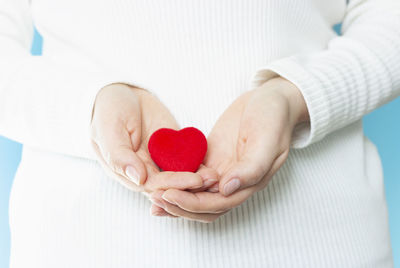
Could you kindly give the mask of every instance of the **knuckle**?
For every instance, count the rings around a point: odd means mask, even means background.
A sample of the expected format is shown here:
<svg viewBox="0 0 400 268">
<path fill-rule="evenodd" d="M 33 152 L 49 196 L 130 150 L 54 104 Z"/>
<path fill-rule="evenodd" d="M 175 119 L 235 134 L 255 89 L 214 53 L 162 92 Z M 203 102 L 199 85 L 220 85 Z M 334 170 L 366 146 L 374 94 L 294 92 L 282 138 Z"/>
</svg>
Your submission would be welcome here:
<svg viewBox="0 0 400 268">
<path fill-rule="evenodd" d="M 141 188 L 141 192 L 150 196 L 153 193 L 158 190 L 158 189 L 153 186 L 149 185 L 147 180 L 146 183 L 144 185 L 138 186 L 136 186 Z"/>
<path fill-rule="evenodd" d="M 171 183 L 171 182 L 173 179 L 172 173 L 168 172 L 159 172 L 154 175 L 154 176 L 157 180 L 158 181 L 163 185 L 165 185 L 167 183 Z M 144 162 L 146 163 L 146 159 Z"/>
<path fill-rule="evenodd" d="M 188 202 L 188 206 L 190 210 L 198 212 L 200 212 L 204 210 L 202 203 L 203 204 L 202 200 L 195 194 L 194 193 L 192 202 Z"/>
</svg>

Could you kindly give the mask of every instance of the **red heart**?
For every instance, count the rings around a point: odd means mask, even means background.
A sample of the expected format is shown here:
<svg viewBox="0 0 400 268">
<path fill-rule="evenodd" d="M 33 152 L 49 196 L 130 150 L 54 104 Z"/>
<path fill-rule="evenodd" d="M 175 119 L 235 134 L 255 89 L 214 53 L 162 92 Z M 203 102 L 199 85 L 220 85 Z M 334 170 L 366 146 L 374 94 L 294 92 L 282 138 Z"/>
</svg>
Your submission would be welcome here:
<svg viewBox="0 0 400 268">
<path fill-rule="evenodd" d="M 178 131 L 166 128 L 162 128 L 154 132 L 150 138 L 148 145 L 148 149 L 153 160 L 163 171 L 186 171 L 193 172 L 197 171 L 205 156 L 207 149 L 207 141 L 203 133 L 199 130 L 193 127 L 188 127 Z"/>
</svg>

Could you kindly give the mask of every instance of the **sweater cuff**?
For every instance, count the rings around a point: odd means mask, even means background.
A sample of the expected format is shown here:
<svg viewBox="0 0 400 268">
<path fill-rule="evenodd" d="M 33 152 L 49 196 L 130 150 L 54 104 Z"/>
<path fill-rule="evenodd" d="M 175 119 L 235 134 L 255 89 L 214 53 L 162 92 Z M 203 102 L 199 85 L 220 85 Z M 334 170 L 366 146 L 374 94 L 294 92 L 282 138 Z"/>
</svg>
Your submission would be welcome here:
<svg viewBox="0 0 400 268">
<path fill-rule="evenodd" d="M 310 118 L 309 122 L 299 124 L 295 127 L 292 138 L 291 148 L 304 148 L 315 142 L 321 140 L 328 132 L 329 113 L 327 108 L 329 103 L 319 82 L 294 60 L 290 57 L 275 61 L 268 65 L 257 70 L 251 82 L 251 87 L 255 88 L 260 86 L 267 81 L 278 76 L 282 77 L 296 85 L 301 92 L 305 100 Z"/>
</svg>

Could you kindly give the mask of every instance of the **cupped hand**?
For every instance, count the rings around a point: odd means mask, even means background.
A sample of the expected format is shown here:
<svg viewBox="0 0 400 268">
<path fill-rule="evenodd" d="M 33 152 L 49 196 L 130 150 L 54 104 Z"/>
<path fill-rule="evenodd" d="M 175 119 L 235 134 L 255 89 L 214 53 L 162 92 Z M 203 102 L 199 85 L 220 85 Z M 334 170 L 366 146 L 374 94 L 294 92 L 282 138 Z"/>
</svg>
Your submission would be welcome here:
<svg viewBox="0 0 400 268">
<path fill-rule="evenodd" d="M 153 206 L 161 207 L 170 214 L 202 222 L 212 222 L 226 212 L 242 203 L 256 192 L 266 187 L 271 178 L 279 169 L 288 157 L 292 133 L 296 124 L 308 120 L 308 113 L 306 105 L 301 93 L 297 87 L 283 78 L 275 78 L 267 82 L 258 88 L 242 95 L 224 112 L 215 125 L 208 138 L 208 150 L 205 162 L 206 166 L 216 170 L 222 179 L 207 191 L 193 193 L 176 189 L 160 190 L 152 193 Z"/>
<path fill-rule="evenodd" d="M 147 148 L 148 141 L 152 133 L 160 128 L 166 128 L 179 129 L 177 122 L 166 107 L 153 95 L 146 90 L 123 84 L 112 84 L 103 88 L 97 95 L 94 107 L 91 128 L 92 144 L 98 159 L 107 174 L 129 189 L 142 192 L 148 195 L 157 190 L 166 190 L 171 188 L 184 190 L 189 189 L 201 189 L 214 183 L 217 179 L 217 173 L 211 169 L 202 165 L 197 173 L 185 172 L 161 172 L 151 158 Z M 153 210 L 153 214 L 166 214 L 159 210 Z"/>
</svg>

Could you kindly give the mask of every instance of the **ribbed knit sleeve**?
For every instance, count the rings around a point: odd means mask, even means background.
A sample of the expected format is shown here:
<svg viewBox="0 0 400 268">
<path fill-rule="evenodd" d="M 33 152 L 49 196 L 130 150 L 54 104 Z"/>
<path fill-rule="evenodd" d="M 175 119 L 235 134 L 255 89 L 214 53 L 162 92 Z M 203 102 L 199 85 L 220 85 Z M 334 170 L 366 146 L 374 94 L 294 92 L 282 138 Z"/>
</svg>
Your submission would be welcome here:
<svg viewBox="0 0 400 268">
<path fill-rule="evenodd" d="M 303 94 L 310 114 L 310 123 L 300 125 L 294 130 L 292 147 L 297 148 L 302 148 L 322 139 L 328 134 L 345 126 L 359 119 L 376 108 L 396 97 L 400 94 L 400 0 L 352 0 L 348 5 L 342 28 L 342 35 L 331 40 L 325 50 L 309 54 L 295 55 L 274 61 L 258 70 L 253 80 L 253 86 L 255 87 L 278 75 L 285 78 L 295 84 Z"/>
<path fill-rule="evenodd" d="M 115 81 L 110 77 L 97 71 L 82 73 L 72 66 L 62 65 L 40 56 L 31 56 L 29 52 L 33 34 L 33 25 L 31 17 L 29 0 L 0 0 L 0 134 L 22 143 L 42 149 L 85 158 L 95 158 L 90 147 L 89 128 L 93 103 L 98 92 L 102 87 Z"/>
</svg>

